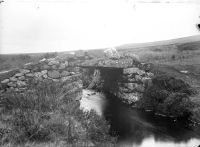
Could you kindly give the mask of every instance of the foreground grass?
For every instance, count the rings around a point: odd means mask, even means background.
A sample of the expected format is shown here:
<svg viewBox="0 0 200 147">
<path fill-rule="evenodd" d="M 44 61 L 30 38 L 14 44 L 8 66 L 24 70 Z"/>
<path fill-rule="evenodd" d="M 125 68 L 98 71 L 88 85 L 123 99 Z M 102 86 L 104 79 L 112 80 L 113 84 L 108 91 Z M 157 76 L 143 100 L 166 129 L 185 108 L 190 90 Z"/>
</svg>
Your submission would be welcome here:
<svg viewBox="0 0 200 147">
<path fill-rule="evenodd" d="M 1 111 L 0 122 L 0 145 L 5 147 L 18 146 L 67 146 L 73 145 L 78 146 L 93 146 L 100 145 L 105 143 L 114 144 L 115 139 L 109 135 L 109 126 L 107 122 L 102 118 L 97 115 L 94 111 L 88 112 L 84 112 L 79 109 L 79 102 L 75 101 L 71 98 L 65 95 L 65 90 L 60 83 L 44 82 L 46 83 L 39 83 L 31 84 L 30 90 L 20 94 L 20 93 L 9 92 L 2 96 L 0 100 Z M 65 99 L 65 102 L 62 100 Z"/>
</svg>

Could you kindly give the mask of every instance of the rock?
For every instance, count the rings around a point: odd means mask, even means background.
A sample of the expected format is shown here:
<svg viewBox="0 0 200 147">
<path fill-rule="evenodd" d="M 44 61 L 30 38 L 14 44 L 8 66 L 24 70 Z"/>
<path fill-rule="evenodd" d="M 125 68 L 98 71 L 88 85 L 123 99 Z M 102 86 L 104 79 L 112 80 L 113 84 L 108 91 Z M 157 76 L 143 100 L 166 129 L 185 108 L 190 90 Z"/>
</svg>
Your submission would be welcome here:
<svg viewBox="0 0 200 147">
<path fill-rule="evenodd" d="M 131 67 L 133 66 L 133 62 L 131 58 L 126 58 L 128 59 L 119 59 L 117 60 L 105 59 L 98 61 L 94 62 L 94 63 L 90 61 L 91 62 L 90 65 L 93 66 L 107 67 L 124 68 Z"/>
<path fill-rule="evenodd" d="M 68 83 L 76 81 L 81 78 L 81 74 L 77 74 L 76 75 L 66 76 L 68 77 L 63 77 L 62 76 L 61 81 L 64 82 Z"/>
<path fill-rule="evenodd" d="M 26 82 L 21 81 L 17 81 L 17 85 L 21 87 L 24 86 L 26 86 Z"/>
<path fill-rule="evenodd" d="M 38 78 L 41 77 L 42 77 L 43 74 L 40 72 L 36 72 L 35 71 L 34 76 Z"/>
<path fill-rule="evenodd" d="M 22 87 L 24 88 L 19 88 L 19 91 L 23 91 L 27 89 L 26 87 Z"/>
<path fill-rule="evenodd" d="M 66 71 L 64 71 L 61 73 L 61 77 L 65 77 L 70 75 L 70 72 Z"/>
<path fill-rule="evenodd" d="M 56 69 L 55 70 L 58 68 L 56 67 L 58 66 L 54 65 L 53 64 L 52 69 Z"/>
<path fill-rule="evenodd" d="M 19 77 L 24 75 L 24 73 L 18 73 L 14 75 L 17 77 Z"/>
<path fill-rule="evenodd" d="M 17 88 L 13 89 L 17 92 L 20 90 Z"/>
<path fill-rule="evenodd" d="M 61 80 L 57 79 L 51 79 L 55 82 L 59 82 Z"/>
<path fill-rule="evenodd" d="M 9 81 L 8 86 L 12 87 L 16 87 L 18 85 L 14 84 L 16 83 L 10 82 Z"/>
<path fill-rule="evenodd" d="M 52 61 L 51 61 L 47 64 L 51 66 L 52 65 L 59 65 L 59 61 L 54 60 Z"/>
<path fill-rule="evenodd" d="M 45 74 L 44 73 L 43 78 L 47 79 L 45 78 L 48 78 L 47 74 Z"/>
<path fill-rule="evenodd" d="M 48 60 L 47 58 L 47 62 L 55 61 L 57 59 L 53 58 L 49 58 Z"/>
<path fill-rule="evenodd" d="M 25 77 L 23 76 L 17 78 L 20 80 L 25 80 Z"/>
<path fill-rule="evenodd" d="M 119 93 L 118 95 L 123 101 L 124 99 L 126 103 L 127 102 L 129 104 L 135 103 L 136 102 L 140 99 L 140 95 L 136 93 Z"/>
<path fill-rule="evenodd" d="M 34 74 L 33 73 L 29 73 L 27 74 L 25 75 L 29 77 L 34 77 Z"/>
<path fill-rule="evenodd" d="M 43 67 L 43 69 L 50 69 L 50 65 L 49 67 L 46 63 Z"/>
<path fill-rule="evenodd" d="M 11 80 L 7 79 L 3 79 L 5 80 L 1 81 L 2 84 L 5 84 L 9 82 Z"/>
<path fill-rule="evenodd" d="M 59 69 L 64 69 L 66 67 L 64 63 L 61 63 L 59 67 Z"/>
<path fill-rule="evenodd" d="M 142 84 L 134 83 L 124 83 L 124 87 L 126 88 L 125 91 L 130 92 L 136 91 L 139 92 L 144 92 L 144 88 Z M 122 92 L 124 90 L 122 86 L 121 89 L 122 87 Z M 126 91 L 126 89 L 127 89 L 127 90 Z"/>
<path fill-rule="evenodd" d="M 133 68 L 124 68 L 123 70 L 123 74 L 134 74 L 140 72 L 140 69 L 136 67 L 131 67 Z"/>
<path fill-rule="evenodd" d="M 137 73 L 142 76 L 145 75 L 146 72 L 142 70 L 138 70 L 138 72 Z"/>
<path fill-rule="evenodd" d="M 12 78 L 11 76 L 10 81 L 15 82 L 13 81 L 17 81 L 17 78 L 13 77 Z"/>
<path fill-rule="evenodd" d="M 35 77 L 35 80 L 38 81 L 43 81 L 43 76 L 39 76 L 41 77 Z"/>
<path fill-rule="evenodd" d="M 37 72 L 41 69 L 40 68 L 39 65 L 37 65 L 33 67 L 32 70 L 32 71 Z"/>
<path fill-rule="evenodd" d="M 28 63 L 27 62 L 24 66 L 25 69 L 32 69 L 32 68 L 34 65 L 34 63 L 32 62 Z"/>
<path fill-rule="evenodd" d="M 66 67 L 70 64 L 68 63 L 70 62 L 66 61 L 64 63 Z"/>
<path fill-rule="evenodd" d="M 48 77 L 55 79 L 59 78 L 60 77 L 60 73 L 58 71 L 54 70 L 52 71 L 48 71 Z"/>
<path fill-rule="evenodd" d="M 46 58 L 42 58 L 44 59 L 39 60 L 39 62 L 45 62 L 46 60 Z"/>
<path fill-rule="evenodd" d="M 29 73 L 31 71 L 27 69 L 20 69 L 20 73 L 25 74 Z"/>
<path fill-rule="evenodd" d="M 115 60 L 120 58 L 120 55 L 115 48 L 110 48 L 104 51 L 105 56 L 111 59 L 115 59 Z"/>
<path fill-rule="evenodd" d="M 148 77 L 153 78 L 154 76 L 154 74 L 150 72 L 148 72 L 146 73 Z"/>
<path fill-rule="evenodd" d="M 142 81 L 142 77 L 139 75 L 135 75 L 135 77 L 136 81 L 140 81 L 138 82 Z"/>
<path fill-rule="evenodd" d="M 186 74 L 189 72 L 186 70 L 182 70 L 179 72 Z"/>
<path fill-rule="evenodd" d="M 45 70 L 41 71 L 41 73 L 42 75 L 47 74 L 48 71 L 46 70 Z"/>
</svg>

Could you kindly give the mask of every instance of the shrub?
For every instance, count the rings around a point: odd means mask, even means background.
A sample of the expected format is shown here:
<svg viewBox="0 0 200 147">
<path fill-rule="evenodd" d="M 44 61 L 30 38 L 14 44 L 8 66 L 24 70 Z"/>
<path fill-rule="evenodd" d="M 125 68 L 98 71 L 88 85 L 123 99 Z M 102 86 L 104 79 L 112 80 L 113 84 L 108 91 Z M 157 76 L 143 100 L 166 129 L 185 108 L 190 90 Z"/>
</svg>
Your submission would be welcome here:
<svg viewBox="0 0 200 147">
<path fill-rule="evenodd" d="M 181 80 L 167 75 L 161 75 L 154 77 L 152 80 L 152 86 L 145 90 L 144 96 L 139 103 L 139 107 L 141 107 L 145 109 L 149 109 L 159 113 L 162 113 L 169 116 L 181 117 L 185 117 L 190 115 L 194 106 L 194 105 L 189 98 L 194 92 L 194 91 L 188 84 Z"/>
</svg>

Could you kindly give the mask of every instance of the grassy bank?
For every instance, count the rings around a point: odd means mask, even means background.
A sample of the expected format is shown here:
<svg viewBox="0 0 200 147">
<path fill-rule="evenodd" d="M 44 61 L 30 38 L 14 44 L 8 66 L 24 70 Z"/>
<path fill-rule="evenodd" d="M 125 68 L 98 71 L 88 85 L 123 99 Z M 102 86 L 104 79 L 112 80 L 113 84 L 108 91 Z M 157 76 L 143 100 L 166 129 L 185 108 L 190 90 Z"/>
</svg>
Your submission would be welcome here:
<svg viewBox="0 0 200 147">
<path fill-rule="evenodd" d="M 84 112 L 79 109 L 79 102 L 68 98 L 68 101 L 63 102 L 62 100 L 65 96 L 63 87 L 58 83 L 44 82 L 46 83 L 36 83 L 32 82 L 30 86 L 30 90 L 24 93 L 17 93 L 11 92 L 7 93 L 1 97 L 0 102 L 1 107 L 0 130 L 0 145 L 5 147 L 18 146 L 39 146 L 37 147 L 46 146 L 67 146 L 73 145 L 77 146 L 86 145 L 99 145 L 107 143 L 111 145 L 115 142 L 115 138 L 111 137 L 109 134 L 109 125 L 104 119 L 100 117 L 93 111 L 89 112 Z"/>
</svg>

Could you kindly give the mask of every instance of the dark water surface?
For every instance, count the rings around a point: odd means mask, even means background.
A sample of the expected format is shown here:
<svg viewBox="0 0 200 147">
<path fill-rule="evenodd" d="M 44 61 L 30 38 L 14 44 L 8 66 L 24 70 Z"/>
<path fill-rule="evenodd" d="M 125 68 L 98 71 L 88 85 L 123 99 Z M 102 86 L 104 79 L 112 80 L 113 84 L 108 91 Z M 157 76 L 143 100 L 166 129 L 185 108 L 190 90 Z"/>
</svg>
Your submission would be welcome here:
<svg viewBox="0 0 200 147">
<path fill-rule="evenodd" d="M 183 119 L 179 120 L 175 119 L 152 114 L 152 112 L 147 112 L 135 109 L 129 106 L 124 104 L 114 97 L 105 97 L 104 99 L 96 97 L 93 94 L 93 97 L 88 98 L 90 106 L 100 104 L 98 105 L 102 105 L 98 111 L 102 111 L 102 115 L 104 115 L 106 119 L 110 122 L 111 126 L 110 134 L 118 135 L 118 146 L 144 147 L 198 147 L 200 144 L 200 126 L 195 126 L 188 121 Z"/>
</svg>

